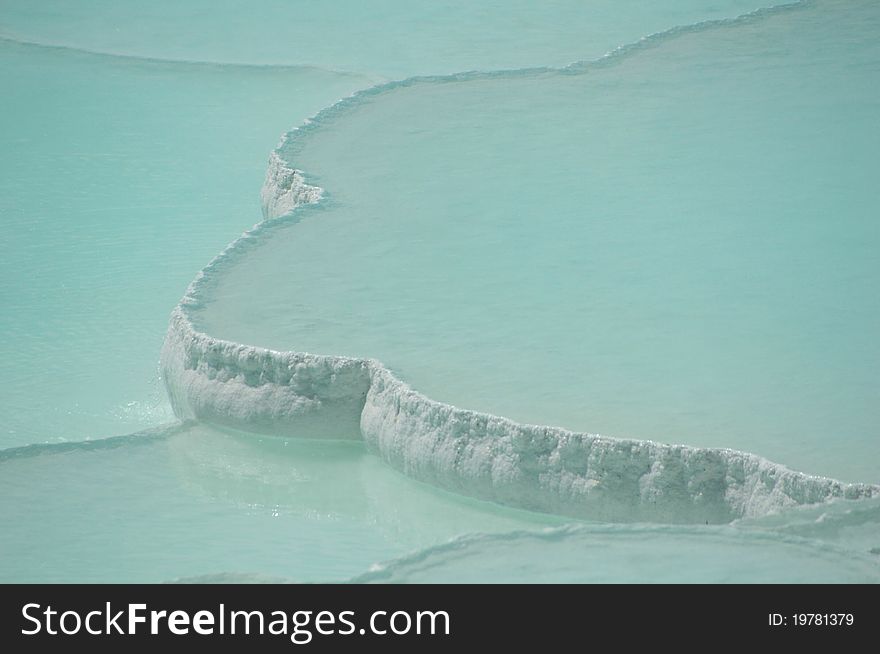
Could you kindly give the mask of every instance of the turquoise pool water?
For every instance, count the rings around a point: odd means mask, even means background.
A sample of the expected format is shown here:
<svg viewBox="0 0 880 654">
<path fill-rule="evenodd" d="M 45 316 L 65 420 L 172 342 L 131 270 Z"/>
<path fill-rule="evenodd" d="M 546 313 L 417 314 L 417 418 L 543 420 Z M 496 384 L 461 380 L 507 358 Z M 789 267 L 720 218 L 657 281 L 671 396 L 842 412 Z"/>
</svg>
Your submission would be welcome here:
<svg viewBox="0 0 880 654">
<path fill-rule="evenodd" d="M 312 2 L 308 0 L 228 0 L 220 7 L 210 0 L 159 0 L 149 3 L 107 0 L 21 2 L 4 2 L 1 35 L 21 40 L 116 54 L 162 59 L 264 65 L 306 65 L 400 79 L 414 75 L 539 66 L 562 66 L 574 61 L 595 58 L 618 46 L 672 26 L 733 16 L 756 8 L 751 0 L 683 0 L 649 3 L 638 0 L 554 0 L 546 4 L 523 0 L 445 0 L 441 2 L 394 0 Z M 308 115 L 291 111 L 288 118 L 294 124 Z"/>
<path fill-rule="evenodd" d="M 756 12 L 749 3 L 459 3 L 228 3 L 220 11 L 204 3 L 5 3 L 0 11 L 0 78 L 5 92 L 0 182 L 3 391 L 0 471 L 0 581 L 323 580 L 390 581 L 877 581 L 880 528 L 875 499 L 843 500 L 877 494 L 878 471 L 877 284 L 876 164 L 880 13 L 873 2 L 831 0 Z M 267 218 L 205 269 L 177 309 L 157 368 L 169 313 L 198 269 L 260 218 L 260 183 Z M 289 133 L 265 163 L 280 134 L 318 113 L 309 127 Z M 574 431 L 527 427 L 472 411 Z M 582 431 L 636 440 L 595 439 Z"/>
<path fill-rule="evenodd" d="M 259 577 L 301 581 L 340 581 L 366 571 L 372 564 L 442 542 L 462 533 L 538 528 L 562 524 L 557 517 L 513 511 L 438 491 L 393 472 L 356 442 L 315 443 L 310 441 L 261 438 L 198 426 L 166 428 L 98 441 L 5 450 L 0 461 L 4 524 L 17 526 L 0 533 L 0 576 L 5 581 L 34 582 L 157 582 L 227 573 L 245 573 Z"/>
<path fill-rule="evenodd" d="M 302 211 L 299 223 L 275 230 L 225 271 L 196 315 L 196 325 L 211 336 L 278 349 L 378 358 L 430 398 L 527 422 L 618 436 L 748 450 L 801 470 L 854 481 L 878 481 L 880 405 L 880 351 L 873 333 L 880 327 L 878 199 L 870 180 L 880 146 L 876 76 L 880 50 L 875 4 L 847 2 L 681 35 L 601 67 L 568 74 L 540 73 L 398 87 L 353 104 L 282 146 L 280 153 L 329 194 L 318 210 Z"/>
<path fill-rule="evenodd" d="M 0 315 L 2 374 L 0 446 L 94 438 L 127 433 L 173 419 L 157 374 L 157 363 L 168 312 L 198 267 L 251 222 L 267 154 L 293 116 L 306 115 L 368 83 L 364 77 L 293 68 L 257 69 L 148 62 L 0 41 L 0 84 L 4 90 L 0 198 L 4 235 L 0 245 Z"/>
</svg>

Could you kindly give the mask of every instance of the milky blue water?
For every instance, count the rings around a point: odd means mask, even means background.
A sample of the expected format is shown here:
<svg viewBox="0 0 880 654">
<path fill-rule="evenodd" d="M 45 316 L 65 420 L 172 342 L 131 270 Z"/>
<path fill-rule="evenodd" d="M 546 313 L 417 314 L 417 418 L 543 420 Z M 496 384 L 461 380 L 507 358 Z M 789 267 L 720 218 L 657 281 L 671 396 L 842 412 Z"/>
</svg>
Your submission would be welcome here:
<svg viewBox="0 0 880 654">
<path fill-rule="evenodd" d="M 278 154 L 325 190 L 325 200 L 265 235 L 223 270 L 192 314 L 197 328 L 214 337 L 284 350 L 374 357 L 433 399 L 522 421 L 642 439 L 746 450 L 809 473 L 862 482 L 880 482 L 876 327 L 880 326 L 877 206 L 871 175 L 876 168 L 880 13 L 873 2 L 833 0 L 655 38 L 601 64 L 393 85 L 322 116 L 305 135 L 290 138 Z M 268 156 L 282 133 L 349 94 L 393 78 L 585 63 L 669 27 L 736 16 L 754 8 L 749 2 L 303 3 L 268 1 L 253 3 L 4 2 L 0 8 L 0 307 L 0 521 L 0 581 L 159 581 L 177 579 L 419 581 L 876 581 L 880 526 L 874 500 L 784 511 L 723 527 L 617 526 L 531 513 L 436 490 L 391 469 L 361 443 L 289 439 L 176 423 L 156 367 L 169 313 L 196 272 L 260 216 L 259 194 Z"/>
</svg>

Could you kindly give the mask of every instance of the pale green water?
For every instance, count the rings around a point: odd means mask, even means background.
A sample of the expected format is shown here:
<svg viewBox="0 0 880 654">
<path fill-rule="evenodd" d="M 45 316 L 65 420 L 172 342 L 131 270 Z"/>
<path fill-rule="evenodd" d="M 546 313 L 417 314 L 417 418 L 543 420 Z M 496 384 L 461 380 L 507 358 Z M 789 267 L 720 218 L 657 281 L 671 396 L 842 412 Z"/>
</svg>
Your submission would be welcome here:
<svg viewBox="0 0 880 654">
<path fill-rule="evenodd" d="M 472 536 L 394 561 L 356 579 L 365 583 L 450 583 L 449 569 L 456 571 L 453 580 L 464 578 L 473 583 L 493 583 L 501 579 L 522 583 L 878 583 L 880 572 L 874 555 L 856 554 L 850 550 L 817 541 L 730 528 L 702 528 L 602 525 L 585 525 L 538 532 Z"/>
<path fill-rule="evenodd" d="M 877 149 L 878 10 L 873 2 L 812 2 L 810 8 L 666 41 L 587 75 L 531 74 L 448 84 L 429 82 L 373 97 L 311 132 L 290 160 L 329 192 L 329 201 L 248 254 L 222 280 L 199 323 L 210 335 L 280 348 L 378 357 L 430 397 L 519 419 L 629 436 L 748 449 L 804 471 L 878 482 L 877 284 L 877 198 L 871 187 Z M 0 448 L 0 490 L 0 581 L 159 581 L 179 578 L 398 581 L 877 581 L 880 523 L 873 503 L 791 512 L 722 529 L 592 525 L 542 536 L 516 534 L 568 522 L 453 496 L 408 480 L 353 443 L 283 440 L 190 425 L 134 434 L 119 440 L 19 449 L 13 446 L 124 434 L 171 420 L 155 367 L 169 312 L 198 269 L 259 217 L 258 193 L 268 154 L 282 132 L 340 98 L 383 79 L 461 71 L 566 65 L 676 25 L 732 16 L 754 7 L 741 1 L 685 2 L 359 3 L 52 2 L 0 3 L 0 220 L 5 232 L 0 244 Z M 466 538 L 459 557 L 441 543 L 476 531 L 500 534 Z M 422 550 L 364 578 L 369 566 Z"/>
<path fill-rule="evenodd" d="M 2 36 L 104 52 L 168 59 L 271 65 L 294 64 L 378 74 L 391 78 L 462 71 L 564 65 L 578 60 L 595 58 L 618 46 L 672 26 L 740 14 L 759 6 L 752 0 L 679 0 L 659 2 L 636 0 L 554 0 L 539 3 L 528 0 L 371 0 L 367 3 L 360 0 L 227 0 L 220 5 L 212 0 L 158 0 L 148 3 L 131 0 L 44 0 L 38 3 L 6 0 L 0 27 Z M 295 121 L 301 117 L 291 111 L 290 118 Z"/>
<path fill-rule="evenodd" d="M 281 153 L 330 194 L 323 206 L 302 211 L 301 223 L 276 230 L 222 277 L 196 322 L 212 336 L 279 349 L 376 357 L 430 398 L 523 421 L 628 437 L 748 450 L 803 471 L 854 481 L 880 481 L 880 386 L 877 381 L 880 265 L 880 204 L 872 181 L 879 153 L 880 6 L 872 2 L 830 2 L 753 21 L 679 36 L 583 74 L 540 74 L 399 87 L 363 100 L 292 141 Z"/>
<path fill-rule="evenodd" d="M 470 532 L 533 528 L 562 523 L 560 518 L 513 511 L 443 493 L 405 478 L 367 454 L 360 443 L 291 441 L 215 431 L 202 425 L 91 443 L 7 450 L 0 460 L 0 503 L 4 524 L 16 527 L 0 529 L 0 578 L 5 582 L 161 582 L 178 578 L 234 572 L 305 581 L 343 580 L 367 570 L 372 564 Z"/>
<path fill-rule="evenodd" d="M 0 530 L 0 578 L 5 582 L 151 582 L 191 579 L 198 581 L 318 581 L 339 580 L 417 582 L 484 581 L 559 582 L 758 581 L 877 582 L 880 568 L 869 550 L 879 545 L 877 502 L 872 500 L 850 507 L 844 503 L 767 520 L 750 521 L 737 528 L 583 524 L 559 531 L 564 519 L 507 509 L 444 493 L 405 478 L 365 452 L 361 443 L 268 438 L 195 426 L 166 428 L 103 441 L 9 449 L 0 458 L 0 508 L 7 528 Z M 476 532 L 486 534 L 445 545 L 453 536 Z M 403 558 L 362 576 L 375 562 Z"/>
<path fill-rule="evenodd" d="M 0 140 L 0 212 L 5 237 L 0 241 L 0 359 L 4 364 L 0 377 L 0 446 L 102 437 L 167 422 L 172 416 L 157 378 L 158 355 L 170 311 L 197 268 L 258 218 L 257 196 L 268 152 L 295 117 L 306 115 L 368 83 L 365 78 L 299 69 L 254 69 L 150 63 L 0 42 L 0 86 L 4 91 Z"/>
<path fill-rule="evenodd" d="M 6 2 L 0 4 L 0 78 L 5 100 L 0 109 L 0 215 L 5 235 L 0 244 L 0 357 L 3 361 L 0 446 L 102 437 L 160 424 L 171 417 L 154 372 L 168 314 L 194 273 L 230 240 L 259 219 L 258 193 L 268 154 L 283 132 L 340 98 L 387 76 L 568 62 L 598 56 L 617 45 L 673 24 L 734 14 L 749 7 L 741 0 L 726 0 L 707 8 L 697 1 L 621 13 L 610 3 L 560 3 L 551 10 L 507 11 L 507 3 L 493 3 L 482 10 L 464 2 L 437 8 L 434 3 L 323 3 L 299 2 L 225 3 L 221 11 L 208 2 Z M 567 35 L 565 48 L 549 25 L 563 26 Z M 340 75 L 330 69 L 346 67 L 359 74 Z M 190 65 L 184 61 L 211 61 L 218 65 Z M 27 46 L 19 40 L 53 47 Z M 79 50 L 108 53 L 98 57 Z"/>
</svg>

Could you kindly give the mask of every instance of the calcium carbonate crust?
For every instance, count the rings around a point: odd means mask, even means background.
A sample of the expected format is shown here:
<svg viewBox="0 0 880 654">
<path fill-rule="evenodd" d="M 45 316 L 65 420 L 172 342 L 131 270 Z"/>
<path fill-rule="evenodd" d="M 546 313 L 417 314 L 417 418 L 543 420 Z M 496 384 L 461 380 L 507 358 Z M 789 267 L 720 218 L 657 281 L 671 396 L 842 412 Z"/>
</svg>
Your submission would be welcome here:
<svg viewBox="0 0 880 654">
<path fill-rule="evenodd" d="M 611 438 L 543 426 L 517 424 L 507 419 L 443 404 L 416 392 L 376 360 L 277 351 L 216 339 L 195 328 L 190 312 L 201 305 L 218 274 L 278 224 L 295 220 L 297 207 L 319 202 L 323 190 L 308 183 L 304 174 L 287 163 L 299 137 L 375 95 L 414 84 L 455 81 L 490 76 L 552 73 L 575 74 L 681 33 L 752 20 L 804 4 L 796 3 L 757 11 L 737 18 L 677 27 L 616 50 L 597 62 L 579 63 L 557 71 L 542 69 L 410 79 L 369 88 L 337 103 L 284 137 L 270 157 L 262 197 L 264 220 L 235 240 L 199 273 L 172 314 L 161 357 L 161 371 L 175 412 L 181 419 L 198 419 L 250 431 L 295 436 L 359 439 L 390 465 L 414 478 L 448 490 L 517 507 L 588 519 L 682 523 L 722 523 L 770 514 L 792 506 L 819 503 L 838 498 L 855 499 L 880 496 L 880 485 L 846 483 L 799 473 L 750 453 Z"/>
</svg>

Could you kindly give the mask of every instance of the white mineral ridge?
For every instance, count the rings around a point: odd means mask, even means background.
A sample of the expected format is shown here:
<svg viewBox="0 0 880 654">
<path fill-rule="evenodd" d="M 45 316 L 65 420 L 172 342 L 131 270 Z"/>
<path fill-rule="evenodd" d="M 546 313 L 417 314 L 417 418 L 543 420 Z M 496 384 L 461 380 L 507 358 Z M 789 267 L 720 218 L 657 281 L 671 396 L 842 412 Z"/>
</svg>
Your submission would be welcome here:
<svg viewBox="0 0 880 654">
<path fill-rule="evenodd" d="M 458 493 L 522 508 L 605 521 L 638 521 L 684 523 L 722 523 L 767 515 L 792 506 L 814 504 L 838 498 L 854 499 L 880 496 L 880 486 L 843 482 L 796 472 L 751 453 L 619 439 L 543 426 L 517 424 L 510 420 L 433 401 L 402 382 L 378 361 L 272 350 L 216 339 L 195 329 L 189 311 L 199 306 L 217 273 L 251 247 L 277 221 L 290 217 L 298 206 L 319 202 L 323 191 L 307 183 L 302 173 L 285 162 L 283 149 L 303 129 L 313 127 L 321 118 L 357 101 L 357 95 L 327 109 L 311 122 L 287 135 L 270 157 L 261 195 L 265 219 L 228 246 L 199 273 L 172 314 L 161 358 L 162 374 L 175 412 L 181 419 L 198 419 L 256 432 L 315 438 L 361 439 L 386 462 L 411 477 Z M 368 89 L 360 95 L 372 95 L 411 80 Z"/>
</svg>

